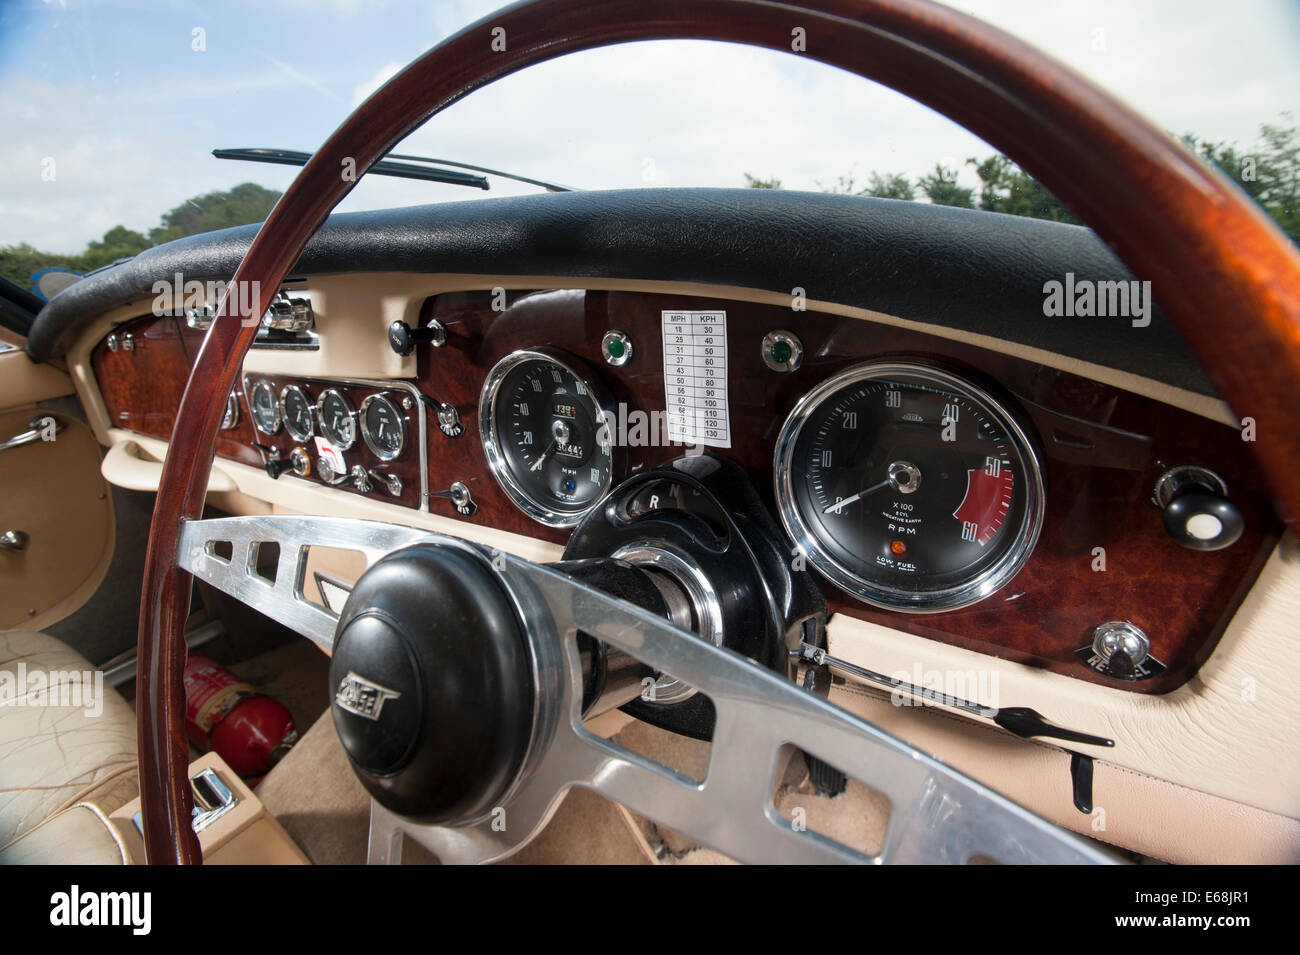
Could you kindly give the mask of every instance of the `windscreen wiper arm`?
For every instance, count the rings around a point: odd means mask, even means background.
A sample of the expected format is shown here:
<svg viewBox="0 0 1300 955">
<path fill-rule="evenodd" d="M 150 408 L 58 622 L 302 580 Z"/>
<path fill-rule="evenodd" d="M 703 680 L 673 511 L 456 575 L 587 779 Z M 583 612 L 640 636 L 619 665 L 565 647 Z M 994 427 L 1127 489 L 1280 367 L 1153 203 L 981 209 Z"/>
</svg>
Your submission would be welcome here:
<svg viewBox="0 0 1300 955">
<path fill-rule="evenodd" d="M 485 190 L 490 188 L 487 177 L 458 170 L 470 170 L 537 186 L 552 192 L 574 191 L 570 187 L 470 164 L 405 154 L 390 154 L 391 158 L 408 162 L 395 162 L 388 159 L 380 160 L 368 170 L 374 174 L 468 186 Z M 227 148 L 212 150 L 215 158 L 298 166 L 305 166 L 312 154 L 296 150 L 265 148 Z"/>
<path fill-rule="evenodd" d="M 443 169 L 381 160 L 373 165 L 369 171 L 373 174 L 467 186 L 488 190 L 490 185 L 485 177 L 450 169 Z M 295 150 L 267 148 L 230 148 L 212 150 L 213 156 L 219 159 L 230 159 L 296 166 L 305 166 L 313 154 Z"/>
<path fill-rule="evenodd" d="M 523 176 L 477 165 L 454 161 L 407 154 L 391 153 L 387 155 L 393 159 L 449 166 L 484 173 L 539 187 L 551 192 L 560 192 L 579 191 L 574 187 L 567 186 L 548 181 Z"/>
</svg>

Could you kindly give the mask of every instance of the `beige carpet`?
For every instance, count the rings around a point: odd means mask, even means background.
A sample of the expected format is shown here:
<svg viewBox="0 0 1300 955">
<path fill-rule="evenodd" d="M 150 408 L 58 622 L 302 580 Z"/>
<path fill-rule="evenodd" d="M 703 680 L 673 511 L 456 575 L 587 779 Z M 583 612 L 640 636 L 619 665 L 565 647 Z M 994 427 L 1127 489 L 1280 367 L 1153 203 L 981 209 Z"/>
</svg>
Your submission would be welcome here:
<svg viewBox="0 0 1300 955">
<path fill-rule="evenodd" d="M 327 712 L 307 731 L 297 745 L 257 788 L 256 794 L 314 864 L 364 864 L 369 827 L 369 797 L 353 773 L 335 733 L 331 716 Z M 574 790 L 565 798 L 552 820 L 537 838 L 507 862 L 514 864 L 645 864 L 651 861 L 645 847 L 620 807 L 590 792 Z M 403 850 L 403 864 L 425 864 L 437 861 L 408 837 Z"/>
<path fill-rule="evenodd" d="M 257 795 L 315 864 L 364 864 L 369 829 L 369 797 L 353 773 L 335 733 L 331 716 L 326 712 L 256 790 Z M 507 862 L 511 864 L 728 864 L 732 860 L 679 834 L 660 827 L 589 791 L 571 790 L 542 834 Z M 803 758 L 796 754 L 772 797 L 780 814 L 854 848 L 871 854 L 881 847 L 890 812 L 884 796 L 852 780 L 844 793 L 831 799 L 814 793 Z M 706 778 L 710 745 L 670 733 L 633 720 L 612 737 L 615 743 L 697 779 Z M 403 847 L 404 864 L 429 864 L 437 861 L 409 837 Z"/>
</svg>

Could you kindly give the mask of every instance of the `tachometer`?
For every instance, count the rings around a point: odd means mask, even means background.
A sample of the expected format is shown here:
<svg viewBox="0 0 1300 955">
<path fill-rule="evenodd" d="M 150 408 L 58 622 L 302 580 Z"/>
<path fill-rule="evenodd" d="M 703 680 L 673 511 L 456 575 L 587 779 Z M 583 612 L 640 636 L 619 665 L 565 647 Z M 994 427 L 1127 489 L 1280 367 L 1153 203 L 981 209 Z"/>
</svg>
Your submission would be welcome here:
<svg viewBox="0 0 1300 955">
<path fill-rule="evenodd" d="M 280 408 L 286 429 L 295 440 L 305 443 L 311 439 L 314 433 L 314 413 L 312 405 L 304 390 L 300 386 L 290 384 L 282 390 L 280 398 Z"/>
<path fill-rule="evenodd" d="M 320 422 L 322 436 L 343 451 L 349 450 L 355 444 L 357 436 L 357 419 L 356 412 L 351 403 L 343 393 L 336 389 L 331 388 L 322 393 L 317 405 L 317 412 Z"/>
<path fill-rule="evenodd" d="M 480 433 L 489 464 L 500 485 L 515 504 L 538 521 L 553 526 L 573 525 L 610 489 L 614 472 L 610 427 L 605 427 L 608 413 L 602 401 L 593 392 L 592 382 L 560 359 L 538 351 L 518 351 L 501 360 L 489 373 L 480 396 Z"/>
<path fill-rule="evenodd" d="M 1044 484 L 1038 458 L 1026 426 L 987 390 L 946 371 L 917 362 L 872 362 L 834 376 L 800 400 L 787 419 L 778 438 L 774 463 L 777 501 L 782 522 L 813 565 L 837 586 L 871 604 L 897 610 L 930 612 L 959 608 L 987 597 L 1008 582 L 1025 564 L 1038 538 L 1044 515 Z"/>
</svg>

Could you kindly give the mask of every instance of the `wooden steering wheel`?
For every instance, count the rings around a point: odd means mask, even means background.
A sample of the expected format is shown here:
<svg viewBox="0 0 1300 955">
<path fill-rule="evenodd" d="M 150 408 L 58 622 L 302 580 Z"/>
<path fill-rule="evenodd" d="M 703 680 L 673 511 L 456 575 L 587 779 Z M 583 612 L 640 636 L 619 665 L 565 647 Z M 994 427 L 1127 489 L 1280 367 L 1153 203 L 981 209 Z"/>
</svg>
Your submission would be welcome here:
<svg viewBox="0 0 1300 955">
<path fill-rule="evenodd" d="M 183 523 L 200 518 L 222 411 L 271 297 L 327 216 L 366 170 L 434 114 L 495 79 L 570 52 L 643 39 L 701 39 L 737 42 L 806 56 L 880 82 L 948 116 L 1004 153 L 1061 198 L 1143 279 L 1151 279 L 1155 297 L 1194 350 L 1237 415 L 1254 419 L 1256 439 L 1251 445 L 1288 518 L 1300 514 L 1300 407 L 1293 394 L 1300 377 L 1300 252 L 1250 199 L 1177 143 L 1085 78 L 1007 34 L 929 0 L 697 0 L 688 4 L 659 0 L 534 0 L 511 6 L 466 28 L 417 59 L 356 109 L 305 166 L 264 223 L 234 276 L 234 287 L 261 289 L 248 312 L 245 295 L 225 296 L 201 348 L 177 414 L 157 497 L 148 547 L 138 646 L 138 735 L 144 834 L 149 863 L 198 863 L 202 855 L 191 827 L 182 674 L 186 652 L 183 636 L 191 577 L 176 564 Z"/>
</svg>

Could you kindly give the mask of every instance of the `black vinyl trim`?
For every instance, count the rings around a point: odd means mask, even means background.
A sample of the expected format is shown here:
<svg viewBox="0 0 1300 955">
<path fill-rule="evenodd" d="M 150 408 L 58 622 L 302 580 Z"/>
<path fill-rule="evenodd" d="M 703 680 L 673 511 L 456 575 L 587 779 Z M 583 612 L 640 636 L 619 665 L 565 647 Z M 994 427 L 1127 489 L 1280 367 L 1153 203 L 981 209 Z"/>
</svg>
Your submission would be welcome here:
<svg viewBox="0 0 1300 955">
<path fill-rule="evenodd" d="M 6 277 L 0 275 L 0 326 L 19 335 L 26 337 L 44 303 L 40 297 Z"/>
<path fill-rule="evenodd" d="M 1086 228 L 1018 217 L 911 202 L 775 190 L 727 189 L 644 189 L 541 194 L 332 215 L 291 272 L 296 276 L 379 271 L 500 275 L 545 275 L 690 282 L 790 293 L 800 287 L 809 299 L 871 309 L 910 320 L 983 334 L 1139 375 L 1204 394 L 1216 394 L 1211 382 L 1170 322 L 1155 308 L 1149 327 L 1135 328 L 1124 318 L 1050 318 L 1043 316 L 1044 284 L 1073 272 L 1077 279 L 1120 281 L 1134 278 L 1106 246 Z M 151 293 L 152 283 L 181 271 L 186 280 L 229 279 L 249 246 L 258 226 L 244 226 L 176 240 L 82 280 L 58 295 L 42 310 L 28 338 L 28 353 L 39 361 L 62 355 L 95 314 Z"/>
</svg>

